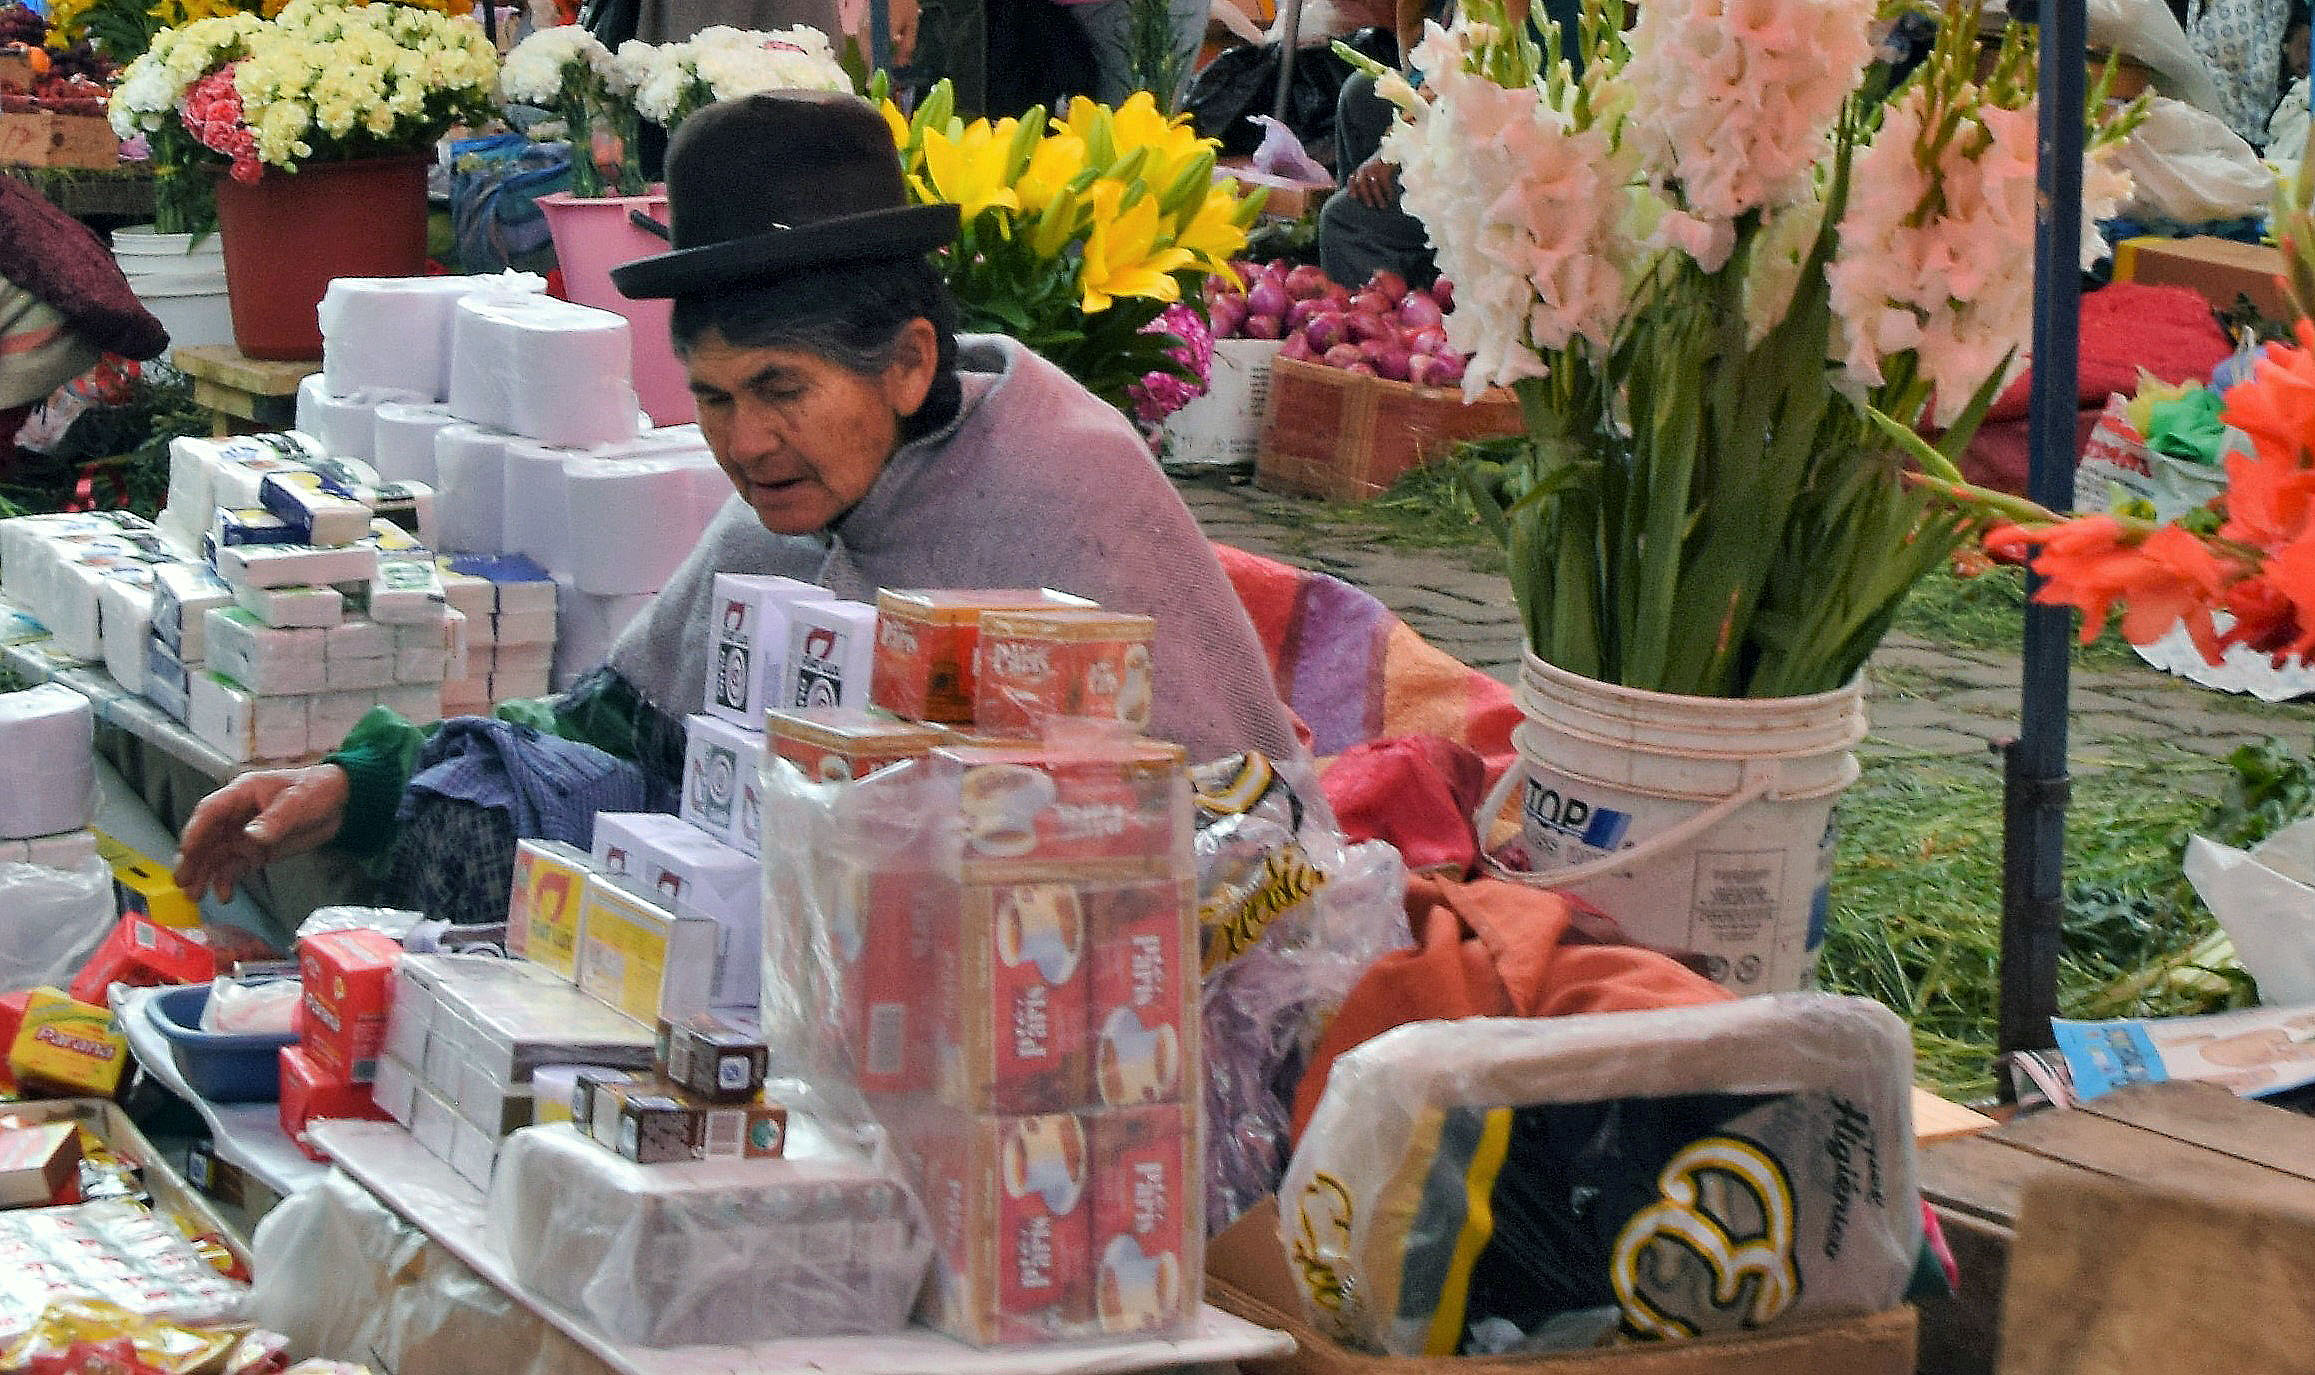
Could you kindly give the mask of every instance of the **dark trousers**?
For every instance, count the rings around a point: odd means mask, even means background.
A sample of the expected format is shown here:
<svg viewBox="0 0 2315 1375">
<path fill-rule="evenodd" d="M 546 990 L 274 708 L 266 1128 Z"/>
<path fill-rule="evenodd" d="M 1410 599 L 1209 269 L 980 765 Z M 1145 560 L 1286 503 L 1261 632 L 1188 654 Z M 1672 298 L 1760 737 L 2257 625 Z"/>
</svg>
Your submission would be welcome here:
<svg viewBox="0 0 2315 1375">
<path fill-rule="evenodd" d="M 1358 200 L 1346 189 L 1335 192 L 1321 209 L 1319 228 L 1320 265 L 1331 280 L 1355 289 L 1368 281 L 1375 271 L 1387 268 L 1399 272 L 1414 284 L 1428 285 L 1438 273 L 1424 225 L 1400 207 L 1400 197 L 1395 185 L 1387 206 L 1377 209 Z M 1394 106 L 1376 94 L 1373 77 L 1355 72 L 1342 87 L 1337 104 L 1337 172 L 1342 182 L 1374 156 L 1395 115 Z"/>
</svg>

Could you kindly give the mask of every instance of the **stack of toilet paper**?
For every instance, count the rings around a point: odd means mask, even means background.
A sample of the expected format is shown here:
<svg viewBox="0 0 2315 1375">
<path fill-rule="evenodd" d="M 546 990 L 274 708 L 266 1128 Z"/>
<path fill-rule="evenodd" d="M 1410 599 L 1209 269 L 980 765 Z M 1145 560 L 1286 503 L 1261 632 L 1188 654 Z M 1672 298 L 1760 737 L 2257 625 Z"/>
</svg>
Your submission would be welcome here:
<svg viewBox="0 0 2315 1375">
<path fill-rule="evenodd" d="M 71 845 L 67 837 L 88 827 L 94 795 L 93 713 L 89 699 L 66 686 L 47 684 L 24 691 L 0 694 L 0 754 L 9 760 L 9 785 L 0 791 L 0 843 L 0 859 L 32 859 L 29 844 L 19 856 L 13 849 L 36 838 L 42 842 L 43 860 Z"/>
<path fill-rule="evenodd" d="M 558 632 L 558 586 L 536 563 L 518 554 L 440 556 L 436 570 L 449 605 L 463 615 L 467 635 L 462 673 L 443 682 L 443 709 L 450 714 L 485 713 L 493 703 L 545 695 L 552 689 Z M 599 655 L 587 666 L 602 662 Z"/>
<path fill-rule="evenodd" d="M 413 444 L 411 411 L 436 412 L 444 423 L 451 417 L 438 405 L 449 397 L 454 364 L 452 341 L 456 305 L 467 296 L 538 297 L 546 285 L 536 274 L 509 273 L 487 276 L 334 279 L 318 308 L 324 341 L 323 370 L 303 380 L 297 394 L 297 429 L 315 440 L 326 455 L 376 462 L 387 480 L 434 483 L 430 446 L 421 456 Z M 381 426 L 378 413 L 392 406 L 395 420 Z"/>
</svg>

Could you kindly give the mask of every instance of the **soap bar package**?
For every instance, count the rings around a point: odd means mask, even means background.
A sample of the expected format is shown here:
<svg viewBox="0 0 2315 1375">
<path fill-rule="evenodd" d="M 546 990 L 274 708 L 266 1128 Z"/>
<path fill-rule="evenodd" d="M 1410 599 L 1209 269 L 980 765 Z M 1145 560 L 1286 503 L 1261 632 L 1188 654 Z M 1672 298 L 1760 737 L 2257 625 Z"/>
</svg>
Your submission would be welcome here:
<svg viewBox="0 0 2315 1375">
<path fill-rule="evenodd" d="M 561 842 L 527 839 L 517 843 L 508 925 L 509 950 L 569 981 L 576 978 L 586 879 L 596 868 L 589 855 Z"/>
<path fill-rule="evenodd" d="M 713 920 L 686 915 L 625 888 L 607 875 L 596 873 L 587 878 L 575 981 L 582 990 L 637 1020 L 648 1023 L 706 1012 L 712 1003 L 721 930 Z"/>
<path fill-rule="evenodd" d="M 1383 1034 L 1338 1058 L 1279 1192 L 1281 1242 L 1296 1256 L 1310 1322 L 1344 1344 L 1401 1355 L 1453 1356 L 1529 1338 L 1550 1349 L 1759 1329 L 1814 1317 L 1879 1313 L 1900 1303 L 1921 1252 L 1922 1228 L 1910 1117 L 1912 1049 L 1903 1023 L 1866 998 L 1785 994 L 1676 1009 L 1544 1018 L 1415 1023 Z"/>
<path fill-rule="evenodd" d="M 802 580 L 768 575 L 717 574 L 711 608 L 715 616 L 713 652 L 705 699 L 706 711 L 748 729 L 760 729 L 765 708 L 775 705 L 782 680 L 790 627 L 789 610 L 796 602 L 826 599 L 826 590 Z"/>
<path fill-rule="evenodd" d="M 876 608 L 864 603 L 827 599 L 799 601 L 790 607 L 787 657 L 781 695 L 784 706 L 805 708 L 868 706 L 875 658 Z"/>
</svg>

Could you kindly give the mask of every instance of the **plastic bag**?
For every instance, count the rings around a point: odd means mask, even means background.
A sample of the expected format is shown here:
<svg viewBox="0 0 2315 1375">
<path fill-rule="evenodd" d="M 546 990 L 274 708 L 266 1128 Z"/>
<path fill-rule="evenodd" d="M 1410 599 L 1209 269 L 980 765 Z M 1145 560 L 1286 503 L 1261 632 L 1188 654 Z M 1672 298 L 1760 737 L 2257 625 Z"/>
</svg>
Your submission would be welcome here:
<svg viewBox="0 0 2315 1375">
<path fill-rule="evenodd" d="M 2315 1005 L 2315 819 L 2283 827 L 2248 853 L 2198 836 L 2190 838 L 2184 862 L 2184 873 L 2233 943 L 2238 959 L 2257 982 L 2262 1003 L 2287 1006 Z"/>
<path fill-rule="evenodd" d="M 1276 44 L 1227 49 L 1200 70 L 1191 85 L 1183 106 L 1201 135 L 1221 140 L 1223 156 L 1249 156 L 1259 148 L 1264 131 L 1251 117 L 1276 112 L 1280 50 Z M 1306 148 L 1334 146 L 1337 99 L 1353 68 L 1329 47 L 1296 51 L 1285 123 Z M 1354 32 L 1341 40 L 1357 51 L 1384 63 L 1397 62 L 1397 39 L 1386 29 L 1371 27 Z"/>
<path fill-rule="evenodd" d="M 200 1031 L 242 1035 L 289 1035 L 297 1033 L 296 1018 L 302 987 L 295 978 L 278 978 L 259 981 L 219 978 L 212 982 L 210 995 L 204 1003 L 200 1020 Z"/>
<path fill-rule="evenodd" d="M 2158 75 L 2160 93 L 2205 110 L 2219 107 L 2220 93 L 2206 63 L 2192 46 L 2179 18 L 2163 0 L 2087 0 L 2085 9 L 2087 45 L 2094 51 L 2121 53 L 2145 65 Z"/>
<path fill-rule="evenodd" d="M 2139 219 L 2160 218 L 2191 225 L 2262 215 L 2274 194 L 2274 175 L 2249 144 L 2216 116 L 2180 101 L 2157 97 L 2152 100 L 2147 117 L 2116 153 L 2116 164 L 2133 178 L 2133 192 L 2121 210 Z"/>
<path fill-rule="evenodd" d="M 414 929 L 427 920 L 425 913 L 404 909 L 384 907 L 330 906 L 315 909 L 297 928 L 293 941 L 301 942 L 309 937 L 327 932 L 360 929 L 376 930 L 398 941 L 406 939 Z"/>
<path fill-rule="evenodd" d="M 1923 1244 L 1910 1113 L 1912 1050 L 1906 1027 L 1886 1008 L 1862 998 L 1790 993 L 1695 1007 L 1549 1018 L 1434 1021 L 1399 1027 L 1341 1056 L 1295 1154 L 1279 1197 L 1281 1242 L 1293 1260 L 1311 1322 L 1339 1342 L 1393 1354 L 1429 1356 L 1584 1348 L 1614 1338 L 1668 1339 L 1894 1308 L 1904 1297 Z"/>
<path fill-rule="evenodd" d="M 108 935 L 118 916 L 111 871 L 101 859 L 91 859 L 75 869 L 63 870 L 22 863 L 0 863 L 0 989 L 21 989 L 46 985 L 65 986 Z"/>
</svg>

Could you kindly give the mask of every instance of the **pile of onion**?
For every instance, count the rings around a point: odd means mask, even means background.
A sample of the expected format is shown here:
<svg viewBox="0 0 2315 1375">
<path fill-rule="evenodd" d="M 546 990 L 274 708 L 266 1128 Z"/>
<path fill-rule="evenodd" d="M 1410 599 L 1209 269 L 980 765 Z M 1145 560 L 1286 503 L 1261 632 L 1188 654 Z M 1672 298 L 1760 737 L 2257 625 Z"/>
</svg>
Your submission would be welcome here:
<svg viewBox="0 0 2315 1375">
<path fill-rule="evenodd" d="M 1204 294 L 1216 339 L 1283 340 L 1279 356 L 1334 367 L 1360 374 L 1436 387 L 1460 385 L 1467 358 L 1450 347 L 1442 321 L 1453 304 L 1453 283 L 1442 277 L 1429 288 L 1411 287 L 1399 273 L 1379 271 L 1356 293 L 1328 279 L 1316 265 L 1234 263 L 1245 288 L 1241 292 L 1221 277 L 1208 278 Z"/>
</svg>

